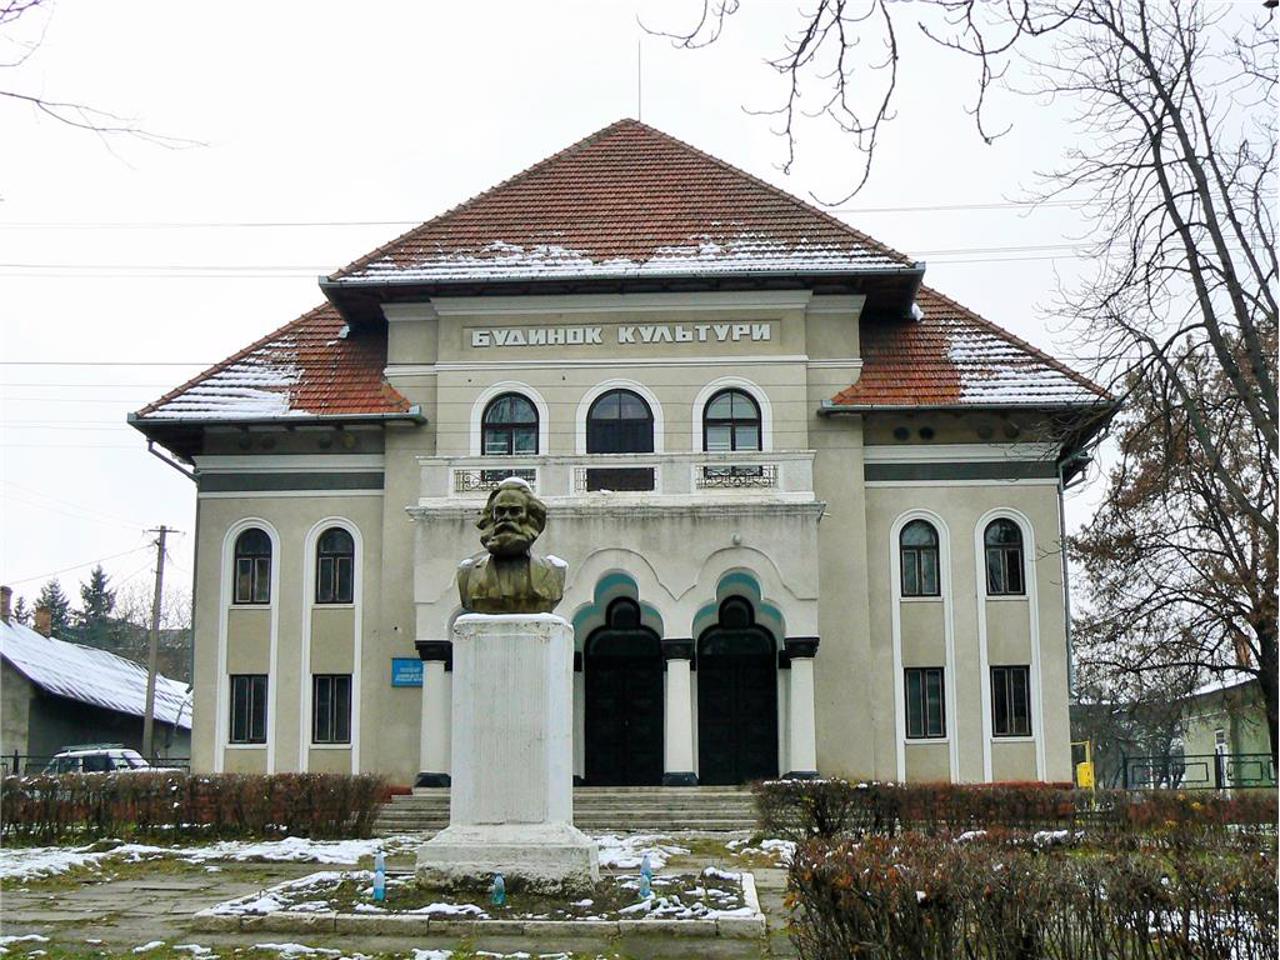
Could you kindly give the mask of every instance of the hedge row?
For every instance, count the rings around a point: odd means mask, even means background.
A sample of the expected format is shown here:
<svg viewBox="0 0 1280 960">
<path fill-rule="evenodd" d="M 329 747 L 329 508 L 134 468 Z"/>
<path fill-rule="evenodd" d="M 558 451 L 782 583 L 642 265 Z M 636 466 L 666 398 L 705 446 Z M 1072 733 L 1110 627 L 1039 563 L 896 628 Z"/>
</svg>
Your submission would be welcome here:
<svg viewBox="0 0 1280 960">
<path fill-rule="evenodd" d="M 1277 819 L 1277 794 L 1266 789 L 1240 795 L 1122 790 L 1078 791 L 1066 785 L 1036 783 L 942 784 L 853 783 L 841 780 L 792 781 L 765 781 L 754 786 L 759 826 L 766 835 L 801 841 L 816 837 L 892 835 L 912 829 L 936 834 L 982 828 L 1087 830 L 1095 835 L 1165 835 L 1170 838 L 1194 835 L 1274 831 Z"/>
<path fill-rule="evenodd" d="M 961 842 L 914 833 L 836 842 L 814 841 L 798 849 L 790 870 L 790 934 L 802 960 L 845 960 L 850 957 L 914 960 L 1056 960 L 1238 958 L 1242 960 L 1275 960 L 1277 955 L 1276 855 L 1266 850 L 1247 854 L 1188 850 L 1174 857 L 1164 849 L 1105 854 L 1038 850 L 1026 835 L 1014 842 Z"/>
<path fill-rule="evenodd" d="M 174 772 L 5 777 L 0 784 L 0 836 L 6 842 L 52 842 L 113 837 L 142 838 L 266 838 L 290 835 L 314 838 L 368 837 L 380 803 L 388 792 L 383 777 L 373 775 L 301 774 L 253 775 L 234 774 L 196 775 Z"/>
</svg>

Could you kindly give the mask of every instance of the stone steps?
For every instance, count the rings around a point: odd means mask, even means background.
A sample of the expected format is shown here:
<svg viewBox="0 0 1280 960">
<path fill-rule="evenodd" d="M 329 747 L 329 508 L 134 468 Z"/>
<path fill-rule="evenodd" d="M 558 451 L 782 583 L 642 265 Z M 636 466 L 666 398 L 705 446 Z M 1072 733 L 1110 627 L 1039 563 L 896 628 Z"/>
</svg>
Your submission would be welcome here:
<svg viewBox="0 0 1280 960">
<path fill-rule="evenodd" d="M 713 831 L 743 831 L 754 829 L 756 813 L 752 794 L 746 788 L 724 787 L 579 787 L 574 790 L 574 822 L 580 828 L 594 833 L 667 832 L 682 830 Z M 438 831 L 449 824 L 449 789 L 418 789 L 411 795 L 395 795 L 383 806 L 375 825 L 375 833 L 380 835 Z"/>
</svg>

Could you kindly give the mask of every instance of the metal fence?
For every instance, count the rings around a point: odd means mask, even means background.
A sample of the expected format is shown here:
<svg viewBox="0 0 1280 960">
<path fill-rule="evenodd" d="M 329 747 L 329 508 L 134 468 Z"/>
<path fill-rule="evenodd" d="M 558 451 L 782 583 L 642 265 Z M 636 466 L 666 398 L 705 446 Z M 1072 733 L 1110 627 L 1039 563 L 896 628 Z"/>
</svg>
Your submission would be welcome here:
<svg viewBox="0 0 1280 960">
<path fill-rule="evenodd" d="M 50 762 L 54 759 L 54 755 L 29 755 L 16 753 L 0 756 L 0 775 L 18 774 L 23 775 L 34 775 L 43 773 Z M 189 757 L 169 757 L 154 756 L 147 759 L 152 767 L 189 772 L 191 762 Z M 107 772 L 105 771 L 85 771 L 89 772 Z"/>
<path fill-rule="evenodd" d="M 1128 789 L 1223 790 L 1234 789 L 1275 788 L 1277 784 L 1275 764 L 1270 754 L 1215 753 L 1186 755 L 1123 757 L 1122 786 Z"/>
</svg>

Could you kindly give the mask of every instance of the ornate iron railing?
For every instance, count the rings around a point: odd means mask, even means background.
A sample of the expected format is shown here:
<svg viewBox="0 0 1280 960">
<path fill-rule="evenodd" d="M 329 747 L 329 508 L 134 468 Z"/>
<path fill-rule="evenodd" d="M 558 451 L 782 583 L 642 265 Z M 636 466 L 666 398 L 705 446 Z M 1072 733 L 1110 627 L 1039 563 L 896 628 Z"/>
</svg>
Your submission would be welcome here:
<svg viewBox="0 0 1280 960">
<path fill-rule="evenodd" d="M 773 464 L 754 464 L 750 465 L 701 465 L 695 476 L 695 486 L 699 489 L 709 489 L 724 488 L 731 489 L 754 488 L 773 488 L 777 486 L 778 480 L 777 466 Z"/>
<path fill-rule="evenodd" d="M 455 493 L 462 494 L 493 491 L 505 479 L 515 477 L 524 480 L 536 491 L 537 485 L 537 469 L 517 468 L 494 468 L 492 469 L 462 469 L 453 471 L 453 487 Z"/>
</svg>

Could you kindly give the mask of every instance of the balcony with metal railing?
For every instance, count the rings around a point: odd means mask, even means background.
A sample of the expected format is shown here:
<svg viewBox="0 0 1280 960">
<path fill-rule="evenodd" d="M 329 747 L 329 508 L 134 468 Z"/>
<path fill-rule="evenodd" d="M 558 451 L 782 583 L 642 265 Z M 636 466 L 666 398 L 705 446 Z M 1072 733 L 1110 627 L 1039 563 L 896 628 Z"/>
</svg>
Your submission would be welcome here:
<svg viewBox="0 0 1280 960">
<path fill-rule="evenodd" d="M 503 480 L 513 476 L 524 480 L 543 498 L 589 498 L 606 495 L 657 498 L 703 499 L 743 498 L 797 500 L 813 500 L 813 450 L 709 453 L 705 452 L 522 456 L 513 458 L 474 456 L 418 457 L 421 474 L 420 496 L 425 500 L 483 498 Z"/>
</svg>

